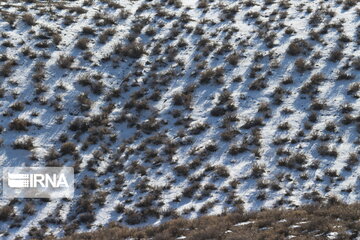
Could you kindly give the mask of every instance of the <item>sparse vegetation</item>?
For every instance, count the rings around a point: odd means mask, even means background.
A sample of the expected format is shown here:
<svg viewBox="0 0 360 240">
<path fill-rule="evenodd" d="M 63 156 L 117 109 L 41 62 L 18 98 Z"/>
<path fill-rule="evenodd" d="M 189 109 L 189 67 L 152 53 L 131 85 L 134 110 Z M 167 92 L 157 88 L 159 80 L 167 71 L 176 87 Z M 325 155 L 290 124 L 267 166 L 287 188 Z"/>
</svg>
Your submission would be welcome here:
<svg viewBox="0 0 360 240">
<path fill-rule="evenodd" d="M 165 0 L 160 1 L 96 0 L 72 1 L 45 1 L 27 0 L 23 2 L 3 0 L 0 11 L 0 139 L 1 159 L 3 166 L 46 166 L 51 167 L 72 166 L 76 175 L 74 198 L 51 201 L 44 199 L 19 199 L 6 201 L 0 206 L 1 236 L 5 238 L 43 239 L 69 235 L 89 229 L 113 232 L 112 239 L 253 239 L 322 238 L 357 239 L 356 225 L 352 211 L 346 212 L 347 220 L 341 219 L 338 208 L 330 217 L 322 215 L 329 209 L 343 200 L 357 199 L 360 132 L 359 102 L 360 94 L 360 61 L 357 50 L 360 40 L 360 28 L 357 23 L 360 13 L 357 0 L 319 1 L 270 0 L 220 1 L 207 0 L 195 1 Z M 221 215 L 186 221 L 193 216 L 221 213 Z M 284 209 L 245 212 L 249 209 L 258 210 L 264 206 Z M 162 226 L 149 227 L 154 222 L 165 222 Z M 313 202 L 320 206 L 301 207 Z M 332 224 L 335 218 L 345 225 Z M 294 213 L 287 212 L 285 208 L 294 208 Z M 249 221 L 248 225 L 233 225 Z M 327 209 L 318 210 L 327 203 Z M 298 223 L 310 221 L 318 224 Z"/>
</svg>

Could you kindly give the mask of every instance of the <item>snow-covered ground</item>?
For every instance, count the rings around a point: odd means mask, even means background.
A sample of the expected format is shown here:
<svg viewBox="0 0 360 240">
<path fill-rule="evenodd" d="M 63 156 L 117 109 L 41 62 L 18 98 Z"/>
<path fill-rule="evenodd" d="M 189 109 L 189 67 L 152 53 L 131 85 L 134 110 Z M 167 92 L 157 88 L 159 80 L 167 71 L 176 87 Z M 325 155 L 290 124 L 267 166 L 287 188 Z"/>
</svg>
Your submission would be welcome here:
<svg viewBox="0 0 360 240">
<path fill-rule="evenodd" d="M 293 207 L 335 196 L 347 202 L 358 201 L 360 187 L 358 177 L 360 117 L 359 51 L 360 37 L 359 19 L 360 11 L 355 1 L 272 1 L 189 1 L 96 0 L 74 1 L 52 1 L 50 9 L 47 1 L 8 1 L 0 1 L 0 111 L 1 139 L 0 156 L 1 166 L 74 166 L 76 170 L 76 193 L 73 199 L 42 201 L 38 199 L 1 200 L 1 205 L 13 207 L 13 214 L 7 219 L 1 217 L 5 207 L 0 212 L 0 232 L 5 240 L 18 236 L 53 234 L 59 237 L 72 232 L 93 230 L 112 221 L 119 221 L 125 225 L 138 226 L 157 224 L 178 216 L 191 218 L 204 214 L 217 214 L 243 206 L 247 211 L 280 206 Z M 33 146 L 27 143 L 28 150 L 15 148 L 14 142 L 27 136 L 33 137 Z M 65 152 L 64 147 L 68 141 L 76 145 L 76 151 Z M 26 202 L 34 208 L 31 214 L 23 213 Z M 62 65 L 58 62 L 62 56 L 73 56 Z"/>
</svg>

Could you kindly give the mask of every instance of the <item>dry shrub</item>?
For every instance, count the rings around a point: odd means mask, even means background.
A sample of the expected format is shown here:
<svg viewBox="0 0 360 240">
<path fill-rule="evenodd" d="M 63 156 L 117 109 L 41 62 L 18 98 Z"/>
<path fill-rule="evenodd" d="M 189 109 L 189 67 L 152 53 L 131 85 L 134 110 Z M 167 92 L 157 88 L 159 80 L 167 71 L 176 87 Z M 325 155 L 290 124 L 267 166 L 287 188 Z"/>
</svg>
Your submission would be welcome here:
<svg viewBox="0 0 360 240">
<path fill-rule="evenodd" d="M 322 156 L 326 156 L 337 157 L 338 153 L 336 149 L 333 147 L 329 147 L 331 146 L 323 144 L 317 147 L 317 149 L 318 153 Z"/>
<path fill-rule="evenodd" d="M 25 104 L 23 102 L 19 101 L 18 101 L 14 103 L 9 107 L 13 110 L 16 111 L 20 111 L 24 110 L 25 106 Z"/>
<path fill-rule="evenodd" d="M 312 110 L 316 110 L 317 111 L 326 109 L 328 107 L 326 103 L 326 101 L 317 99 L 313 99 L 313 100 L 310 107 Z"/>
<path fill-rule="evenodd" d="M 224 166 L 218 165 L 219 166 L 215 166 L 215 173 L 220 177 L 226 178 L 230 176 L 228 169 Z"/>
<path fill-rule="evenodd" d="M 359 2 L 356 0 L 345 0 L 343 1 L 344 9 L 348 10 L 346 9 L 348 9 L 354 6 L 357 6 L 355 5 Z"/>
<path fill-rule="evenodd" d="M 96 31 L 95 32 L 95 28 L 94 30 L 93 28 L 89 26 L 86 26 L 82 28 L 82 32 L 83 34 L 94 35 Z"/>
<path fill-rule="evenodd" d="M 352 65 L 356 70 L 360 70 L 360 57 L 357 57 L 352 60 Z"/>
<path fill-rule="evenodd" d="M 258 178 L 262 176 L 266 169 L 265 165 L 256 163 L 254 164 L 253 165 L 251 171 L 251 176 L 256 177 L 254 178 Z"/>
<path fill-rule="evenodd" d="M 20 118 L 16 118 L 14 119 L 10 122 L 9 127 L 12 130 L 23 131 L 27 131 L 29 126 L 32 124 L 28 121 L 28 120 Z"/>
<path fill-rule="evenodd" d="M 24 214 L 33 215 L 35 212 L 36 211 L 35 206 L 34 204 L 30 202 L 26 202 L 24 206 L 23 211 Z"/>
<path fill-rule="evenodd" d="M 192 98 L 192 94 L 185 91 L 182 92 L 178 92 L 174 93 L 173 97 L 173 101 L 174 105 L 180 106 L 185 105 L 183 106 L 189 107 L 191 106 Z"/>
<path fill-rule="evenodd" d="M 78 214 L 78 220 L 82 223 L 91 223 L 95 221 L 95 213 L 91 212 L 84 212 L 86 213 L 82 213 Z"/>
<path fill-rule="evenodd" d="M 179 175 L 186 177 L 188 175 L 189 169 L 186 165 L 178 165 L 180 166 L 176 166 L 174 169 L 175 172 Z"/>
<path fill-rule="evenodd" d="M 218 67 L 214 69 L 205 69 L 205 70 L 201 72 L 200 77 L 200 83 L 205 84 L 209 83 L 212 81 L 217 83 L 221 83 L 224 75 L 224 68 L 222 67 Z"/>
<path fill-rule="evenodd" d="M 139 58 L 146 53 L 144 45 L 140 42 L 135 41 L 125 45 L 119 44 L 115 45 L 114 49 L 115 53 L 119 54 L 119 55 L 136 59 Z"/>
<path fill-rule="evenodd" d="M 240 54 L 234 53 L 230 54 L 227 58 L 227 60 L 231 65 L 236 66 L 238 64 L 240 56 L 238 55 Z"/>
<path fill-rule="evenodd" d="M 69 128 L 72 131 L 78 131 L 85 132 L 90 127 L 89 122 L 87 119 L 81 117 L 77 117 L 70 123 Z"/>
<path fill-rule="evenodd" d="M 94 190 L 98 188 L 98 184 L 95 178 L 91 178 L 87 176 L 85 176 L 82 181 L 81 184 L 85 189 L 89 189 Z"/>
<path fill-rule="evenodd" d="M 245 123 L 241 126 L 241 128 L 248 129 L 258 126 L 262 126 L 264 125 L 263 120 L 263 118 L 261 117 L 256 117 L 252 119 L 247 119 Z"/>
<path fill-rule="evenodd" d="M 77 41 L 76 46 L 76 47 L 82 50 L 86 50 L 88 48 L 88 44 L 90 41 L 90 39 L 88 38 L 81 38 Z"/>
<path fill-rule="evenodd" d="M 236 154 L 242 153 L 248 150 L 247 146 L 243 144 L 242 145 L 238 145 L 234 144 L 230 146 L 229 149 L 229 154 L 234 155 L 238 155 Z"/>
<path fill-rule="evenodd" d="M 192 198 L 192 197 L 196 191 L 200 188 L 200 184 L 199 183 L 195 183 L 183 189 L 182 193 L 183 197 Z"/>
<path fill-rule="evenodd" d="M 70 68 L 74 61 L 75 61 L 75 57 L 67 55 L 62 55 L 64 54 L 60 55 L 58 59 L 57 60 L 57 64 L 62 68 L 66 69 Z"/>
<path fill-rule="evenodd" d="M 7 61 L 0 67 L 0 76 L 7 77 L 9 77 L 12 71 L 13 66 L 17 65 L 16 61 L 12 59 Z"/>
<path fill-rule="evenodd" d="M 304 72 L 312 69 L 312 66 L 302 58 L 300 58 L 296 60 L 295 63 L 296 70 L 301 73 L 305 73 Z"/>
<path fill-rule="evenodd" d="M 130 225 L 135 225 L 140 223 L 144 221 L 145 219 L 145 218 L 140 212 L 132 210 L 125 210 L 125 222 Z"/>
<path fill-rule="evenodd" d="M 25 136 L 27 135 L 20 137 L 16 139 L 13 143 L 13 148 L 16 149 L 32 150 L 35 147 L 33 142 L 34 140 L 34 138 L 29 136 Z"/>
<path fill-rule="evenodd" d="M 10 218 L 14 211 L 13 207 L 8 205 L 1 207 L 0 210 L 0 221 L 6 221 Z"/>
<path fill-rule="evenodd" d="M 74 143 L 70 142 L 66 142 L 61 145 L 60 151 L 63 155 L 68 154 L 74 154 L 76 151 L 76 145 Z"/>
<path fill-rule="evenodd" d="M 193 125 L 192 125 L 190 129 L 189 128 L 189 133 L 193 135 L 197 135 L 204 131 L 208 128 L 209 128 L 209 124 L 205 123 L 197 123 Z"/>
<path fill-rule="evenodd" d="M 294 39 L 289 45 L 287 51 L 288 54 L 294 56 L 296 56 L 300 54 L 305 54 L 306 52 L 307 51 L 312 49 L 312 48 L 308 42 L 302 39 Z"/>
<path fill-rule="evenodd" d="M 211 108 L 210 114 L 213 116 L 217 117 L 225 115 L 226 111 L 226 109 L 225 108 L 220 106 L 218 106 L 214 107 L 212 110 Z"/>
<path fill-rule="evenodd" d="M 86 93 L 81 93 L 77 98 L 77 100 L 80 106 L 81 111 L 86 111 L 90 109 L 92 105 L 92 102 Z"/>
<path fill-rule="evenodd" d="M 59 45 L 62 40 L 62 38 L 61 34 L 57 33 L 53 34 L 52 38 L 53 42 L 55 45 Z"/>
<path fill-rule="evenodd" d="M 310 82 L 313 84 L 320 84 L 326 80 L 326 76 L 325 78 L 324 74 L 320 73 L 315 73 L 317 74 L 312 75 L 310 79 Z"/>
<path fill-rule="evenodd" d="M 238 133 L 239 135 L 239 131 L 233 128 L 229 129 L 227 129 L 227 130 L 221 133 L 221 139 L 225 141 L 229 141 L 233 139 Z"/>
<path fill-rule="evenodd" d="M 337 72 L 337 76 L 336 80 L 351 80 L 355 78 L 355 75 L 354 75 L 350 73 L 348 73 L 342 70 L 340 70 Z"/>
<path fill-rule="evenodd" d="M 329 59 L 330 61 L 335 62 L 339 61 L 343 58 L 344 54 L 343 55 L 342 49 L 334 49 L 334 50 L 330 52 Z"/>
<path fill-rule="evenodd" d="M 99 37 L 99 42 L 103 44 L 106 43 L 110 36 L 113 36 L 116 32 L 117 31 L 113 28 L 108 28 L 110 29 L 107 29 L 100 34 Z"/>
<path fill-rule="evenodd" d="M 293 153 L 295 154 L 291 154 L 290 156 L 283 159 L 279 160 L 278 164 L 279 166 L 283 166 L 289 168 L 301 167 L 307 163 L 307 156 L 303 153 Z"/>
<path fill-rule="evenodd" d="M 27 24 L 30 26 L 34 26 L 36 24 L 36 20 L 35 20 L 34 16 L 28 13 L 27 13 L 23 15 L 22 16 L 22 20 Z"/>
<path fill-rule="evenodd" d="M 358 93 L 360 90 L 360 83 L 352 83 L 351 85 L 350 83 L 347 93 L 348 95 L 352 95 L 355 96 L 357 92 Z"/>
</svg>

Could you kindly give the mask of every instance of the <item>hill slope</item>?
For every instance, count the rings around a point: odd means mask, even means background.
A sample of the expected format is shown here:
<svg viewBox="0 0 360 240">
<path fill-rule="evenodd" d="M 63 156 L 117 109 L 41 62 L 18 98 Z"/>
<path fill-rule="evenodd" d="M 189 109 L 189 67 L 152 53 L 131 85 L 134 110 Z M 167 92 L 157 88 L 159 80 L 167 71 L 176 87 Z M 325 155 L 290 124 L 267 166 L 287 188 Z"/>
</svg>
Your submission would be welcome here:
<svg viewBox="0 0 360 240">
<path fill-rule="evenodd" d="M 161 223 L 179 216 L 190 218 L 205 214 L 216 214 L 244 207 L 246 211 L 279 206 L 292 207 L 336 197 L 350 203 L 359 199 L 359 161 L 360 103 L 359 9 L 355 1 L 297 1 L 293 0 L 235 1 L 180 1 L 176 0 L 150 1 L 135 0 L 129 1 L 95 0 L 73 1 L 8 1 L 0 1 L 0 87 L 1 137 L 0 160 L 2 166 L 73 166 L 76 171 L 76 192 L 73 199 L 42 201 L 38 199 L 1 200 L 0 227 L 3 237 L 11 239 L 15 236 L 48 235 L 64 236 L 77 231 L 93 230 L 112 221 L 138 226 Z"/>
</svg>

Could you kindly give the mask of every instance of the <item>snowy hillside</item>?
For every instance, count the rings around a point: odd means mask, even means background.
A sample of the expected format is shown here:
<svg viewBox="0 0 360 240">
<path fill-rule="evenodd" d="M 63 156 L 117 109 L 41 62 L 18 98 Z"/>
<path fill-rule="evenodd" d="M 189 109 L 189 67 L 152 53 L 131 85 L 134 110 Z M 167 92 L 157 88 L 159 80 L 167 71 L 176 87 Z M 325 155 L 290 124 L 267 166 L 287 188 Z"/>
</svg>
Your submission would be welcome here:
<svg viewBox="0 0 360 240">
<path fill-rule="evenodd" d="M 82 0 L 78 1 L 2 0 L 0 4 L 0 156 L 1 166 L 71 166 L 75 168 L 76 188 L 75 198 L 58 200 L 22 199 L 0 201 L 0 232 L 3 239 L 12 239 L 16 236 L 40 238 L 50 234 L 59 237 L 73 233 L 93 230 L 114 220 L 130 227 L 161 223 L 180 216 L 190 218 L 206 214 L 217 214 L 243 207 L 247 210 L 277 207 L 290 207 L 337 198 L 349 203 L 359 201 L 360 191 L 359 168 L 360 98 L 360 7 L 356 0 L 321 1 L 271 0 L 222 1 L 160 0 Z"/>
</svg>

